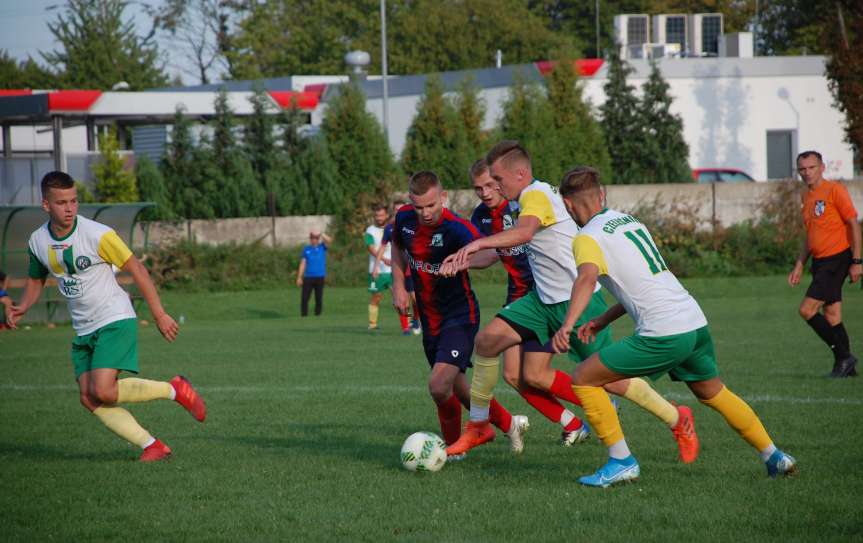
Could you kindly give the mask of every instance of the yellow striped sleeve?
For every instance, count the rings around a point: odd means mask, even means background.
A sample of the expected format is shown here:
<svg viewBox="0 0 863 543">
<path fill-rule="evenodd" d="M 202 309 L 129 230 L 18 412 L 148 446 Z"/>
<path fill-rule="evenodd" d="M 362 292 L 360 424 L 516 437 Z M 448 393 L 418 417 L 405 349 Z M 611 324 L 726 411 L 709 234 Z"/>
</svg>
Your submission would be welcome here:
<svg viewBox="0 0 863 543">
<path fill-rule="evenodd" d="M 520 211 L 518 216 L 533 216 L 538 218 L 543 227 L 549 226 L 557 222 L 555 216 L 552 203 L 546 194 L 538 190 L 532 190 L 522 195 L 519 201 Z"/>
<path fill-rule="evenodd" d="M 99 256 L 105 261 L 110 263 L 121 269 L 132 255 L 132 253 L 115 231 L 111 230 L 102 235 L 99 242 L 98 251 Z"/>
<path fill-rule="evenodd" d="M 591 237 L 585 234 L 579 234 L 573 238 L 572 246 L 577 267 L 585 263 L 592 263 L 598 266 L 601 275 L 607 275 L 608 271 L 607 264 L 602 251 L 597 242 Z"/>
</svg>

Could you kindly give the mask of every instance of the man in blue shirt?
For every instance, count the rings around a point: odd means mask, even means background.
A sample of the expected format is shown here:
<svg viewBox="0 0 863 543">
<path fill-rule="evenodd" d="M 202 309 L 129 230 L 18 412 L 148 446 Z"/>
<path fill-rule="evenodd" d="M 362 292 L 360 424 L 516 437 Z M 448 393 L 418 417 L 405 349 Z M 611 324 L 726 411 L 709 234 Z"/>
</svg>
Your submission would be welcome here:
<svg viewBox="0 0 863 543">
<path fill-rule="evenodd" d="M 322 311 L 322 302 L 324 283 L 326 272 L 326 257 L 328 245 L 332 242 L 332 238 L 318 230 L 312 230 L 309 234 L 310 243 L 304 246 L 297 276 L 297 285 L 302 287 L 301 304 L 301 316 L 306 317 L 308 313 L 308 302 L 313 289 L 315 294 L 315 315 L 320 315 Z"/>
</svg>

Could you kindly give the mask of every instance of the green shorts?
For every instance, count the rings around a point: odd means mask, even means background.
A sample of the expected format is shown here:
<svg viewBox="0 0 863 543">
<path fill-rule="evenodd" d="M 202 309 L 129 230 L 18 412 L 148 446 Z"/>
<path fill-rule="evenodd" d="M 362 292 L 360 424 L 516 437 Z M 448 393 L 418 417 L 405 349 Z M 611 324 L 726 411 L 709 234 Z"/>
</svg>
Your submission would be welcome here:
<svg viewBox="0 0 863 543">
<path fill-rule="evenodd" d="M 371 274 L 368 275 L 368 291 L 371 293 L 378 293 L 389 289 L 392 284 L 392 277 L 391 273 L 380 273 L 375 280 Z"/>
<path fill-rule="evenodd" d="M 696 330 L 676 335 L 653 337 L 633 335 L 600 350 L 599 356 L 604 365 L 616 373 L 629 376 L 647 376 L 654 380 L 668 373 L 672 380 L 689 382 L 707 380 L 719 376 L 712 339 L 708 327 L 704 326 Z"/>
<path fill-rule="evenodd" d="M 535 290 L 531 290 L 528 294 L 506 306 L 497 315 L 503 319 L 528 329 L 534 333 L 539 343 L 546 345 L 563 323 L 569 306 L 569 301 L 552 304 L 544 304 Z M 598 334 L 593 342 L 588 344 L 582 343 L 576 336 L 578 327 L 606 311 L 607 305 L 600 291 L 594 293 L 588 306 L 583 313 L 577 323 L 570 338 L 569 357 L 577 363 L 586 359 L 592 354 L 612 344 L 610 327 L 607 327 Z"/>
<path fill-rule="evenodd" d="M 107 368 L 128 371 L 134 373 L 139 373 L 137 343 L 137 319 L 131 318 L 112 322 L 87 335 L 78 336 L 73 340 L 71 354 L 76 380 L 84 373 L 94 369 Z"/>
</svg>

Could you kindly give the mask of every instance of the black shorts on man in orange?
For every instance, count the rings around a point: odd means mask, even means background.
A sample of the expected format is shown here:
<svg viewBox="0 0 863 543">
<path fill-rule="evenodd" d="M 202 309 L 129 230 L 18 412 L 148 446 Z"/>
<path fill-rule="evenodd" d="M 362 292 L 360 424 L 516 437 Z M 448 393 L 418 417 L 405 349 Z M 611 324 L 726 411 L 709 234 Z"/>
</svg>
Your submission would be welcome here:
<svg viewBox="0 0 863 543">
<path fill-rule="evenodd" d="M 821 155 L 815 151 L 806 151 L 797 156 L 797 170 L 807 187 L 802 199 L 803 219 L 807 234 L 797 258 L 795 265 L 788 277 L 789 285 L 794 286 L 799 283 L 806 260 L 812 255 L 812 270 L 813 279 L 799 308 L 800 315 L 833 352 L 834 364 L 831 377 L 850 377 L 858 375 L 855 368 L 857 360 L 850 351 L 850 341 L 841 316 L 842 287 L 847 276 L 852 283 L 857 281 L 863 272 L 861 257 L 861 231 L 856 210 L 846 187 L 839 182 L 826 180 L 823 176 L 825 168 Z"/>
</svg>

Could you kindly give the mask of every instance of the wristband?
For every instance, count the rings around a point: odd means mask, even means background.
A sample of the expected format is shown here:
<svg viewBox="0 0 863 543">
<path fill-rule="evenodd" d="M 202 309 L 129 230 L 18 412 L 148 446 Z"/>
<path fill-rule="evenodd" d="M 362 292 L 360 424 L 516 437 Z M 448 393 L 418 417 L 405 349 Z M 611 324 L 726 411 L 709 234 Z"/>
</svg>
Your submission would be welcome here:
<svg viewBox="0 0 863 543">
<path fill-rule="evenodd" d="M 852 258 L 851 260 L 851 264 L 854 265 L 859 265 L 863 264 L 863 259 L 859 258 Z"/>
</svg>

